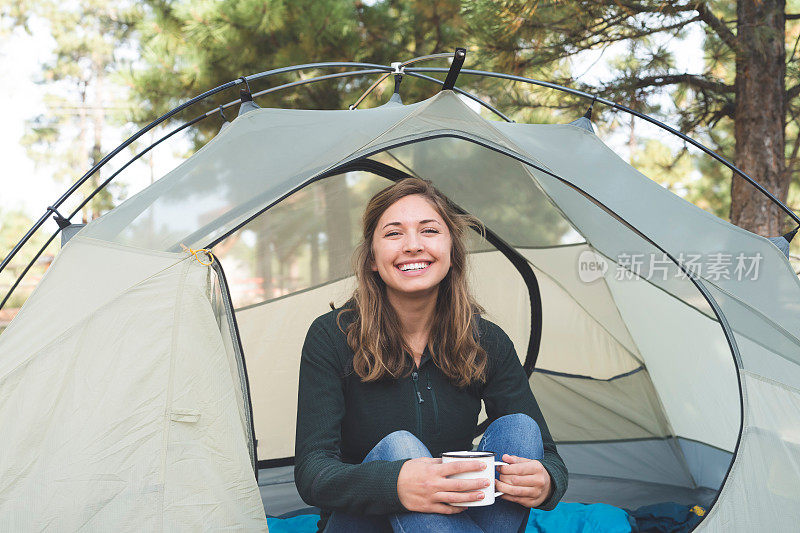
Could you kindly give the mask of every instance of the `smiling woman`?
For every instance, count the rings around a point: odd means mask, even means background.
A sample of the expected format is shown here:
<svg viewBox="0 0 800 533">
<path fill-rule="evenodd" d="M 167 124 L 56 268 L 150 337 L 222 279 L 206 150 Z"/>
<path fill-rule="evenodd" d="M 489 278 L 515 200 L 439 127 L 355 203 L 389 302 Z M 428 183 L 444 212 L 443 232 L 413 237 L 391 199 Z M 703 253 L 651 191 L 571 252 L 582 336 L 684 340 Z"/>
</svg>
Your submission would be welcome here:
<svg viewBox="0 0 800 533">
<path fill-rule="evenodd" d="M 363 218 L 362 240 L 356 252 L 355 267 L 358 287 L 353 296 L 354 304 L 338 314 L 356 314 L 346 331 L 348 344 L 354 352 L 354 370 L 364 381 L 374 381 L 389 376 L 397 378 L 408 371 L 408 353 L 418 367 L 424 348 L 435 341 L 431 354 L 434 361 L 450 379 L 461 387 L 484 379 L 486 356 L 475 335 L 475 315 L 483 311 L 468 291 L 466 269 L 466 246 L 463 238 L 470 226 L 480 227 L 480 222 L 473 216 L 459 213 L 430 183 L 417 179 L 404 179 L 376 194 L 367 205 Z M 428 264 L 423 269 L 406 270 L 413 264 Z"/>
<path fill-rule="evenodd" d="M 566 489 L 566 472 L 511 341 L 502 329 L 480 316 L 483 311 L 468 291 L 465 234 L 471 227 L 482 229 L 479 220 L 461 213 L 427 181 L 409 177 L 377 193 L 367 204 L 362 223 L 362 239 L 355 253 L 356 291 L 344 307 L 317 318 L 311 325 L 302 352 L 300 368 L 295 475 L 297 489 L 305 501 L 322 509 L 320 529 L 327 532 L 388 530 L 403 531 L 487 531 L 517 531 L 531 507 L 553 509 Z M 483 463 L 471 461 L 443 464 L 439 457 L 442 452 L 471 449 L 483 400 L 490 422 L 477 449 L 497 453 L 510 465 L 500 467 L 495 487 L 504 493 L 493 505 L 481 502 L 488 479 L 450 479 L 455 474 L 480 470 Z"/>
</svg>

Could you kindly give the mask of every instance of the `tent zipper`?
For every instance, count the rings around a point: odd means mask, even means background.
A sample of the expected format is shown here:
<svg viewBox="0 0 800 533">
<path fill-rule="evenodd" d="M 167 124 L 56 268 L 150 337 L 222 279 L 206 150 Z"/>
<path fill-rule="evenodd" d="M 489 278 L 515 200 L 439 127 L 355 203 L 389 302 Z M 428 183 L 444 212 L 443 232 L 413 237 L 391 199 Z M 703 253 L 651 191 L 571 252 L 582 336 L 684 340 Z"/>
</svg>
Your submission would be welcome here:
<svg viewBox="0 0 800 533">
<path fill-rule="evenodd" d="M 219 260 L 215 255 L 211 254 L 212 258 L 211 268 L 215 270 L 220 287 L 220 291 L 229 324 L 229 330 L 234 340 L 233 345 L 237 358 L 237 363 L 245 404 L 245 415 L 249 426 L 248 447 L 256 481 L 258 481 L 258 468 L 257 445 L 255 434 L 253 411 L 249 382 L 241 340 L 226 276 Z"/>
<path fill-rule="evenodd" d="M 432 388 L 430 376 L 429 374 L 427 377 L 427 387 L 426 387 L 430 394 L 433 409 L 434 417 L 434 433 L 437 434 L 439 433 L 439 423 L 438 406 L 434 390 Z"/>
<path fill-rule="evenodd" d="M 433 404 L 433 433 L 439 433 L 439 404 L 436 403 L 436 394 L 431 386 L 431 377 L 432 376 L 428 375 L 428 384 L 427 388 L 431 395 L 431 401 Z"/>
<path fill-rule="evenodd" d="M 416 417 L 417 437 L 421 436 L 421 420 L 422 416 L 421 411 L 421 405 L 424 401 L 420 392 L 418 388 L 418 384 L 419 374 L 417 370 L 412 371 L 412 380 L 415 393 L 414 403 L 416 410 Z"/>
</svg>

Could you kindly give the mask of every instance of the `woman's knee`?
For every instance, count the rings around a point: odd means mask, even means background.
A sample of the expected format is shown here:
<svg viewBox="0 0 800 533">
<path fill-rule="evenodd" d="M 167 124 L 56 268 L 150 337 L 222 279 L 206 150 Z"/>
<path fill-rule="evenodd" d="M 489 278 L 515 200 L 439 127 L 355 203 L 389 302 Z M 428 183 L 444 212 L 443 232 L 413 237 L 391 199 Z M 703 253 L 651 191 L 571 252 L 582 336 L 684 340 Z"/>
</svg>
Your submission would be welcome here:
<svg viewBox="0 0 800 533">
<path fill-rule="evenodd" d="M 425 445 L 414 435 L 410 432 L 405 430 L 399 430 L 386 435 L 372 450 L 380 455 L 380 459 L 387 460 L 395 460 L 422 457 L 431 457 L 430 453 Z"/>
<path fill-rule="evenodd" d="M 527 415 L 522 413 L 516 413 L 499 417 L 490 424 L 481 443 L 485 446 L 502 447 L 505 453 L 516 455 L 522 454 L 527 457 L 538 459 L 543 452 L 543 444 L 541 431 L 537 422 Z"/>
<path fill-rule="evenodd" d="M 502 416 L 493 421 L 490 426 L 496 426 L 505 427 L 529 436 L 533 436 L 541 438 L 541 430 L 536 421 L 528 415 L 523 413 L 515 413 Z"/>
</svg>

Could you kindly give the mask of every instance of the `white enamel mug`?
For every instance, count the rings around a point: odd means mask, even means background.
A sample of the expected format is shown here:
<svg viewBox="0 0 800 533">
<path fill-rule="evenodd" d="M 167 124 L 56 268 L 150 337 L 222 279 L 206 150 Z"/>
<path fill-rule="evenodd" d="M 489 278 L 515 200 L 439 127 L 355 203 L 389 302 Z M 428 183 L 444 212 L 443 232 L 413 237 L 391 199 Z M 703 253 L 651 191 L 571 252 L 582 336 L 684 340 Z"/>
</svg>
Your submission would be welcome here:
<svg viewBox="0 0 800 533">
<path fill-rule="evenodd" d="M 501 461 L 495 461 L 495 453 L 488 451 L 455 451 L 442 453 L 442 463 L 449 463 L 459 461 L 478 461 L 485 464 L 485 470 L 465 472 L 448 476 L 451 479 L 489 479 L 489 486 L 483 489 L 472 490 L 468 492 L 475 492 L 479 490 L 485 495 L 482 499 L 474 501 L 450 504 L 456 506 L 468 507 L 479 506 L 485 506 L 494 504 L 496 497 L 504 493 L 495 490 L 495 467 L 501 465 L 509 464 Z"/>
</svg>

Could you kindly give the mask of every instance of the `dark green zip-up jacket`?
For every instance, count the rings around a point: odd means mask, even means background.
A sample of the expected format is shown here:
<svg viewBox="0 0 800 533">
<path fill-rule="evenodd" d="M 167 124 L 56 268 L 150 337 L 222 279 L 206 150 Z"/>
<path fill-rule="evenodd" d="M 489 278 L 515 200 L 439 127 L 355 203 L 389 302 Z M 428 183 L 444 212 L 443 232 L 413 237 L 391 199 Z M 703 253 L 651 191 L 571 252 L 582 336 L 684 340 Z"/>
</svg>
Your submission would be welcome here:
<svg viewBox="0 0 800 533">
<path fill-rule="evenodd" d="M 295 455 L 295 482 L 300 495 L 305 502 L 323 510 L 319 528 L 323 529 L 331 511 L 340 510 L 356 514 L 388 514 L 407 511 L 400 502 L 397 492 L 397 479 L 404 460 L 361 463 L 365 456 L 383 437 L 397 430 L 406 430 L 418 437 L 435 458 L 445 451 L 471 450 L 483 399 L 489 420 L 511 413 L 524 413 L 536 420 L 542 432 L 544 451 L 543 465 L 550 474 L 553 485 L 552 496 L 539 507 L 546 510 L 553 509 L 567 489 L 567 469 L 556 448 L 511 341 L 500 327 L 480 317 L 478 327 L 480 343 L 488 355 L 487 379 L 484 384 L 461 388 L 454 386 L 432 361 L 426 349 L 418 367 L 408 377 L 363 383 L 352 368 L 353 354 L 336 322 L 337 309 L 317 318 L 310 327 L 303 347 L 300 368 Z M 344 329 L 353 313 L 344 313 L 340 324 Z"/>
</svg>

